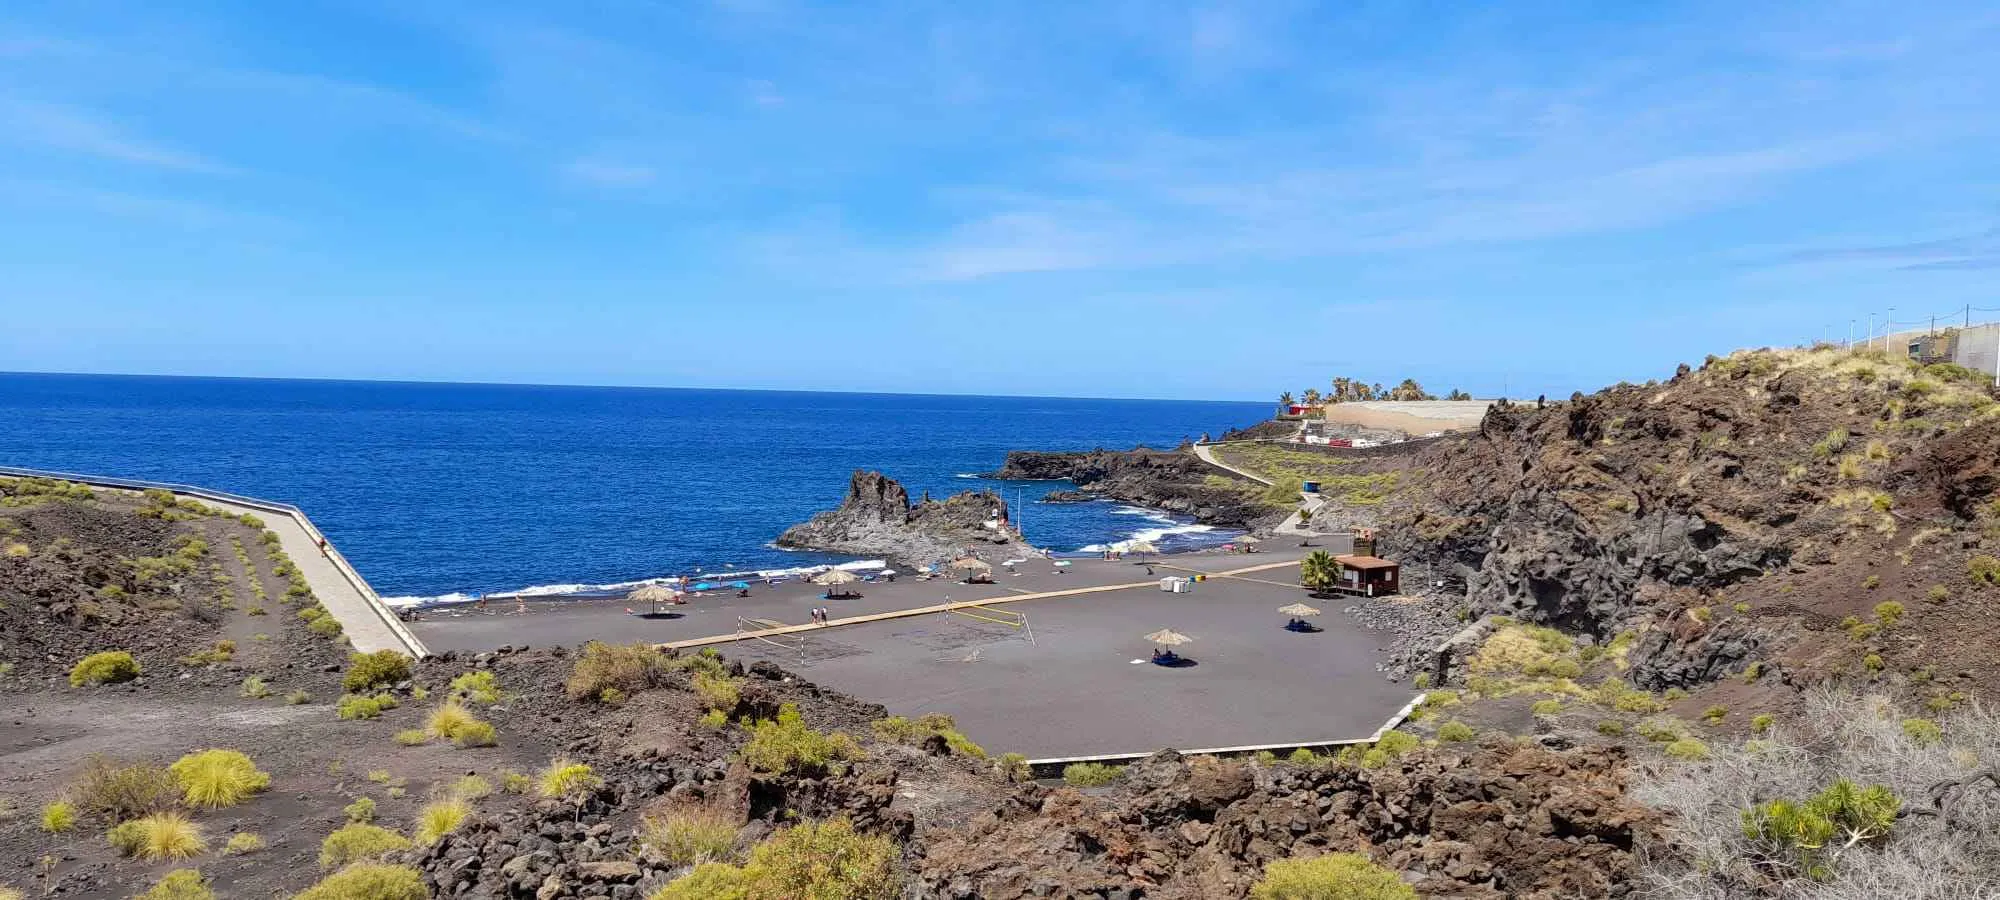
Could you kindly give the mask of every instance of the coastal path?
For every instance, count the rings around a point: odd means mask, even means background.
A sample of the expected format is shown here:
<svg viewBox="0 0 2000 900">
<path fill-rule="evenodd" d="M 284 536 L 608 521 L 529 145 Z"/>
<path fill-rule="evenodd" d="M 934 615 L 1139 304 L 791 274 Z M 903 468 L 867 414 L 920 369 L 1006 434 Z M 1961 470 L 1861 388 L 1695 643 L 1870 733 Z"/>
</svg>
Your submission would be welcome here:
<svg viewBox="0 0 2000 900">
<path fill-rule="evenodd" d="M 369 652 L 386 649 L 416 657 L 429 655 L 426 646 L 405 626 L 358 573 L 300 509 L 291 505 L 185 485 L 0 466 L 0 475 L 53 478 L 118 490 L 162 489 L 198 501 L 232 515 L 254 514 L 264 522 L 266 528 L 278 534 L 282 549 L 300 571 L 314 595 L 339 622 L 356 651 Z"/>
<path fill-rule="evenodd" d="M 861 624 L 977 608 L 985 608 L 1017 602 L 1146 588 L 1158 589 L 1159 578 L 1135 582 L 1107 584 L 973 600 L 960 601 L 833 619 L 825 623 L 808 623 L 658 643 L 658 647 L 672 649 L 689 649 L 755 639 L 761 639 L 820 631 L 833 627 Z M 1164 565 L 1160 566 L 1205 575 L 1212 578 L 1231 577 L 1299 565 L 1297 560 L 1286 560 L 1219 572 L 1209 572 Z"/>
<path fill-rule="evenodd" d="M 1301 497 L 1305 512 L 1295 512 L 1273 529 L 1275 533 L 1305 536 L 1320 533 L 1303 527 L 1305 522 L 1326 500 L 1318 494 L 1301 492 Z M 1272 486 L 1276 483 L 1268 478 L 1223 461 L 1212 451 L 1216 444 L 1194 444 L 1193 449 L 1198 457 L 1211 465 L 1267 486 Z M 1260 443 L 1253 440 L 1239 443 Z"/>
</svg>

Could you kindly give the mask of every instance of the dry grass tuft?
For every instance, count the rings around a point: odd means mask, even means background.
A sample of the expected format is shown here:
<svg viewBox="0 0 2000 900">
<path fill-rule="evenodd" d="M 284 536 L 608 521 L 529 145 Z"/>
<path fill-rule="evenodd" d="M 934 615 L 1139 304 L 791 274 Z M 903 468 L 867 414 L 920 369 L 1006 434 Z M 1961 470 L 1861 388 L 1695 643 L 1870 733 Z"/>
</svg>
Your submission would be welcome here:
<svg viewBox="0 0 2000 900">
<path fill-rule="evenodd" d="M 168 767 L 184 791 L 184 800 L 191 807 L 213 809 L 236 805 L 268 787 L 271 779 L 268 774 L 258 770 L 249 757 L 238 751 L 223 749 L 211 749 L 186 755 Z"/>
<path fill-rule="evenodd" d="M 413 833 L 416 843 L 426 845 L 434 843 L 440 838 L 455 831 L 462 826 L 472 811 L 470 804 L 463 799 L 448 797 L 430 802 L 420 810 Z"/>
<path fill-rule="evenodd" d="M 365 863 L 350 866 L 330 876 L 295 896 L 292 900 L 427 900 L 429 894 L 419 870 L 406 866 Z"/>
<path fill-rule="evenodd" d="M 123 855 L 148 861 L 181 860 L 200 854 L 207 849 L 207 843 L 198 826 L 181 814 L 174 812 L 161 812 L 124 822 L 107 831 L 107 841 Z"/>
<path fill-rule="evenodd" d="M 388 853 L 408 849 L 412 846 L 412 841 L 393 831 L 367 823 L 350 822 L 330 834 L 323 840 L 319 860 L 322 869 L 331 869 L 359 861 L 373 859 Z"/>
</svg>

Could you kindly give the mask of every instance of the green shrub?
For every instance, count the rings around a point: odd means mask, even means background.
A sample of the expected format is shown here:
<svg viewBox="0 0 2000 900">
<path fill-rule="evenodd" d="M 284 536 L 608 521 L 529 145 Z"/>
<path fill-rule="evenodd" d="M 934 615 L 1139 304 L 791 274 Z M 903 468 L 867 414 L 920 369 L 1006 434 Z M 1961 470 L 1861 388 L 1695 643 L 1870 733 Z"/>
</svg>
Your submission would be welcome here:
<svg viewBox="0 0 2000 900">
<path fill-rule="evenodd" d="M 1815 457 L 1823 459 L 1830 457 L 1844 448 L 1851 437 L 1845 428 L 1836 428 L 1829 432 L 1823 439 L 1812 446 L 1812 452 Z"/>
<path fill-rule="evenodd" d="M 141 674 L 140 666 L 128 651 L 105 651 L 86 656 L 75 665 L 69 674 L 69 681 L 72 687 L 128 682 L 136 678 Z"/>
<path fill-rule="evenodd" d="M 1063 769 L 1062 776 L 1065 783 L 1077 787 L 1093 787 L 1108 784 L 1119 779 L 1123 773 L 1122 767 L 1099 763 L 1082 762 L 1069 764 Z"/>
<path fill-rule="evenodd" d="M 1626 731 L 1624 723 L 1618 720 L 1600 720 L 1595 727 L 1596 731 L 1602 735 L 1611 736 L 1623 735 Z"/>
<path fill-rule="evenodd" d="M 543 798 L 570 800 L 578 799 L 594 791 L 603 784 L 588 765 L 574 762 L 565 758 L 557 758 L 546 767 L 538 780 L 538 792 Z"/>
<path fill-rule="evenodd" d="M 522 773 L 506 771 L 501 773 L 501 788 L 504 792 L 512 794 L 524 794 L 536 789 L 537 783 L 535 778 Z"/>
<path fill-rule="evenodd" d="M 243 681 L 239 692 L 240 696 L 251 699 L 263 699 L 271 696 L 272 691 L 263 678 L 256 676 L 250 676 Z"/>
<path fill-rule="evenodd" d="M 484 778 L 472 773 L 455 780 L 447 790 L 447 796 L 471 802 L 490 796 L 493 792 L 493 785 Z"/>
<path fill-rule="evenodd" d="M 796 704 L 782 704 L 776 720 L 759 720 L 752 725 L 750 738 L 740 751 L 741 757 L 753 770 L 769 773 L 795 772 L 805 774 L 824 772 L 834 762 L 861 759 L 864 754 L 851 737 L 841 733 L 825 734 L 805 726 Z"/>
<path fill-rule="evenodd" d="M 720 811 L 706 806 L 697 806 L 644 818 L 640 827 L 639 844 L 641 853 L 648 858 L 676 866 L 692 866 L 707 862 L 727 859 L 733 849 L 739 824 Z"/>
<path fill-rule="evenodd" d="M 1969 575 L 1974 581 L 1990 585 L 2000 585 L 2000 558 L 1985 554 L 1980 554 L 1969 558 L 1967 565 Z"/>
<path fill-rule="evenodd" d="M 453 679 L 449 686 L 453 696 L 472 702 L 489 705 L 500 703 L 503 698 L 495 674 L 489 670 L 475 670 L 461 675 Z"/>
<path fill-rule="evenodd" d="M 292 900 L 427 900 L 429 894 L 419 870 L 407 866 L 364 863 L 351 866 L 326 878 L 295 896 Z"/>
<path fill-rule="evenodd" d="M 641 691 L 659 684 L 670 668 L 667 657 L 647 644 L 612 645 L 594 641 L 586 644 L 565 684 L 566 693 L 573 700 L 598 699 L 605 689 L 614 689 L 626 693 Z"/>
<path fill-rule="evenodd" d="M 1873 610 L 1876 618 L 1883 627 L 1892 627 L 1903 617 L 1905 610 L 1903 604 L 1894 600 L 1877 603 Z"/>
<path fill-rule="evenodd" d="M 330 638 L 340 635 L 343 629 L 339 621 L 329 614 L 314 620 L 308 624 L 308 630 L 321 636 Z"/>
<path fill-rule="evenodd" d="M 1740 812 L 1743 836 L 1764 845 L 1764 851 L 1773 856 L 1790 856 L 1807 876 L 1821 881 L 1831 876 L 1824 850 L 1836 841 L 1848 846 L 1885 837 L 1893 826 L 1901 803 L 1886 786 L 1876 785 L 1864 789 L 1843 778 L 1803 804 L 1781 799 L 1763 803 Z"/>
<path fill-rule="evenodd" d="M 1705 710 L 1702 717 L 1707 724 L 1714 725 L 1719 725 L 1729 712 L 1726 707 L 1719 705 L 1712 705 Z"/>
<path fill-rule="evenodd" d="M 310 696 L 305 690 L 295 690 L 288 693 L 285 697 L 286 705 L 303 705 L 310 702 Z"/>
<path fill-rule="evenodd" d="M 740 697 L 739 685 L 737 680 L 726 675 L 715 675 L 705 672 L 696 672 L 692 677 L 692 687 L 710 710 L 733 710 L 738 704 Z"/>
<path fill-rule="evenodd" d="M 456 745 L 461 748 L 470 748 L 494 746 L 497 742 L 496 729 L 491 723 L 479 720 L 475 720 L 460 727 L 453 739 Z"/>
<path fill-rule="evenodd" d="M 330 834 L 322 842 L 319 860 L 322 869 L 332 869 L 358 861 L 374 859 L 391 852 L 409 849 L 413 845 L 410 840 L 391 830 L 361 822 L 350 822 Z"/>
<path fill-rule="evenodd" d="M 176 808 L 182 792 L 176 778 L 165 768 L 146 762 L 123 765 L 104 757 L 93 757 L 69 791 L 70 800 L 83 812 L 105 821 L 116 823 Z"/>
<path fill-rule="evenodd" d="M 210 749 L 186 755 L 168 767 L 184 791 L 184 800 L 191 807 L 213 809 L 237 805 L 269 787 L 271 776 L 259 770 L 248 756 L 238 751 L 225 749 Z"/>
<path fill-rule="evenodd" d="M 1305 766 L 1315 765 L 1322 761 L 1320 757 L 1308 748 L 1300 747 L 1292 751 L 1286 758 L 1288 763 Z"/>
<path fill-rule="evenodd" d="M 347 822 L 354 823 L 373 823 L 376 814 L 377 804 L 372 798 L 363 795 L 344 807 L 343 812 Z"/>
<path fill-rule="evenodd" d="M 427 743 L 430 739 L 430 733 L 424 729 L 413 729 L 398 730 L 393 739 L 397 744 L 405 746 L 418 746 Z"/>
<path fill-rule="evenodd" d="M 66 833 L 75 827 L 77 820 L 76 805 L 66 800 L 58 800 L 48 804 L 43 808 L 41 816 L 41 827 L 44 832 L 55 834 Z"/>
<path fill-rule="evenodd" d="M 1863 659 L 1863 665 L 1866 670 L 1870 672 L 1880 672 L 1884 670 L 1886 664 L 1882 656 L 1876 653 L 1869 653 Z"/>
<path fill-rule="evenodd" d="M 1471 726 L 1456 720 L 1450 720 L 1439 726 L 1436 735 L 1438 740 L 1444 742 L 1465 742 L 1473 740 L 1476 736 L 1476 732 Z"/>
<path fill-rule="evenodd" d="M 1666 745 L 1664 752 L 1671 757 L 1687 761 L 1699 761 L 1707 759 L 1711 753 L 1705 743 L 1693 737 L 1684 737 Z"/>
<path fill-rule="evenodd" d="M 1766 713 L 1753 716 L 1750 723 L 1753 733 L 1760 734 L 1766 733 L 1776 720 L 1774 715 Z"/>
<path fill-rule="evenodd" d="M 214 900 L 216 896 L 198 870 L 190 869 L 178 869 L 170 872 L 149 890 L 136 896 L 133 900 Z"/>
<path fill-rule="evenodd" d="M 107 831 L 107 841 L 121 854 L 147 861 L 180 860 L 200 854 L 208 848 L 199 826 L 177 812 L 159 812 L 120 823 Z"/>
<path fill-rule="evenodd" d="M 1619 694 L 1613 702 L 1613 707 L 1618 711 L 1643 715 L 1655 713 L 1664 709 L 1665 705 L 1657 698 L 1646 692 L 1634 690 L 1628 690 Z"/>
<path fill-rule="evenodd" d="M 239 832 L 232 835 L 229 840 L 225 843 L 224 852 L 230 855 L 240 855 L 258 851 L 266 846 L 264 839 L 260 835 L 250 832 Z"/>
<path fill-rule="evenodd" d="M 1564 707 L 1560 700 L 1551 698 L 1537 701 L 1531 705 L 1531 714 L 1538 716 L 1552 716 L 1560 714 Z"/>
<path fill-rule="evenodd" d="M 712 730 L 720 730 L 726 727 L 728 723 L 728 715 L 720 709 L 710 709 L 696 720 L 701 727 Z"/>
<path fill-rule="evenodd" d="M 1685 699 L 1689 696 L 1688 692 L 1683 688 L 1676 686 L 1667 689 L 1663 694 L 1664 699 L 1669 702 Z"/>
<path fill-rule="evenodd" d="M 750 900 L 750 874 L 746 869 L 724 863 L 708 862 L 696 866 L 686 874 L 674 880 L 649 896 L 646 900 Z"/>
<path fill-rule="evenodd" d="M 1744 614 L 1750 612 L 1752 607 L 1748 602 L 1739 601 L 1732 604 L 1732 610 L 1739 614 Z"/>
<path fill-rule="evenodd" d="M 901 716 L 891 716 L 873 723 L 873 729 L 881 739 L 899 743 L 920 744 L 934 737 L 942 738 L 948 750 L 953 754 L 985 759 L 987 754 L 982 748 L 956 729 L 954 720 L 948 715 L 933 713 L 911 720 Z"/>
<path fill-rule="evenodd" d="M 1874 574 L 1870 574 L 1864 578 L 1862 585 L 1864 589 L 1872 590 L 1876 589 L 1880 586 L 1881 580 L 1879 576 Z"/>
<path fill-rule="evenodd" d="M 1001 755 L 996 761 L 995 765 L 997 773 L 1006 780 L 1010 782 L 1026 782 L 1032 777 L 1032 770 L 1025 755 L 1019 753 L 1009 752 Z"/>
<path fill-rule="evenodd" d="M 346 695 L 342 697 L 337 706 L 337 717 L 343 720 L 362 720 L 379 718 L 384 707 L 377 696 Z"/>
<path fill-rule="evenodd" d="M 1364 855 L 1353 853 L 1335 853 L 1310 858 L 1273 861 L 1266 866 L 1263 879 L 1251 888 L 1251 900 L 1416 900 L 1418 894 L 1392 871 L 1374 864 Z"/>
<path fill-rule="evenodd" d="M 343 678 L 343 689 L 348 693 L 357 694 L 380 688 L 387 688 L 409 679 L 411 672 L 411 658 L 391 650 L 381 650 L 370 653 L 355 653 L 350 656 L 350 665 Z"/>
<path fill-rule="evenodd" d="M 445 797 L 428 803 L 420 810 L 413 832 L 415 842 L 422 845 L 434 844 L 445 835 L 456 831 L 471 814 L 471 806 L 467 801 L 454 797 Z"/>
<path fill-rule="evenodd" d="M 1946 601 L 1950 598 L 1950 591 L 1942 585 L 1934 585 L 1926 592 L 1926 598 L 1933 603 L 1942 603 Z"/>
<path fill-rule="evenodd" d="M 1764 664 L 1760 661 L 1749 663 L 1742 672 L 1740 676 L 1741 680 L 1747 684 L 1753 683 L 1759 679 L 1763 673 L 1764 669 Z"/>
<path fill-rule="evenodd" d="M 1936 744 L 1941 741 L 1943 736 L 1941 728 L 1933 721 L 1921 718 L 1905 718 L 1901 724 L 1903 733 L 1914 742 L 1923 746 L 1928 746 Z"/>
</svg>

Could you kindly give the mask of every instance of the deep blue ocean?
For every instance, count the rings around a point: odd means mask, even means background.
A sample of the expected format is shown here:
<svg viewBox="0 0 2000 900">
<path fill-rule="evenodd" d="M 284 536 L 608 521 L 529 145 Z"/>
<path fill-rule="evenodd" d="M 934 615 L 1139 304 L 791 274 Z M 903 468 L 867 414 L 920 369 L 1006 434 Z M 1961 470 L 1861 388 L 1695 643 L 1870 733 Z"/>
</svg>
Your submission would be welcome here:
<svg viewBox="0 0 2000 900">
<path fill-rule="evenodd" d="M 1266 403 L 1165 401 L 28 374 L 0 374 L 0 464 L 192 484 L 300 505 L 384 596 L 438 596 L 556 586 L 588 587 L 691 572 L 787 568 L 849 558 L 778 550 L 768 545 L 785 527 L 841 500 L 853 468 L 876 468 L 903 482 L 915 496 L 990 487 L 1029 503 L 1018 508 L 1032 543 L 1061 550 L 1084 548 L 1145 533 L 1168 549 L 1223 541 L 1233 536 L 1116 503 L 1040 504 L 1033 500 L 1065 484 L 992 482 L 961 476 L 997 469 L 1009 449 L 1068 450 L 1173 445 L 1184 439 L 1256 423 L 1273 411 Z"/>
</svg>

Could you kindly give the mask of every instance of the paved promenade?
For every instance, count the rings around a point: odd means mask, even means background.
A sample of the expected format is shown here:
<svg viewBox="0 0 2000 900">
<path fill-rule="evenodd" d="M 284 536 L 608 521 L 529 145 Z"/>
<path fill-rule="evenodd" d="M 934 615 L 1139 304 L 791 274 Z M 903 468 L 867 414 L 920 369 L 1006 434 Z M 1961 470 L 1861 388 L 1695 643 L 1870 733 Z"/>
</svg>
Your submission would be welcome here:
<svg viewBox="0 0 2000 900">
<path fill-rule="evenodd" d="M 249 512 L 264 521 L 266 527 L 279 535 L 282 548 L 298 568 L 317 598 L 341 623 L 343 630 L 357 651 L 366 652 L 388 649 L 414 656 L 426 655 L 424 645 L 374 597 L 363 595 L 362 579 L 330 544 L 328 554 L 322 554 L 307 526 L 289 514 L 231 503 L 206 497 L 197 497 L 202 503 L 239 515 Z"/>
</svg>

